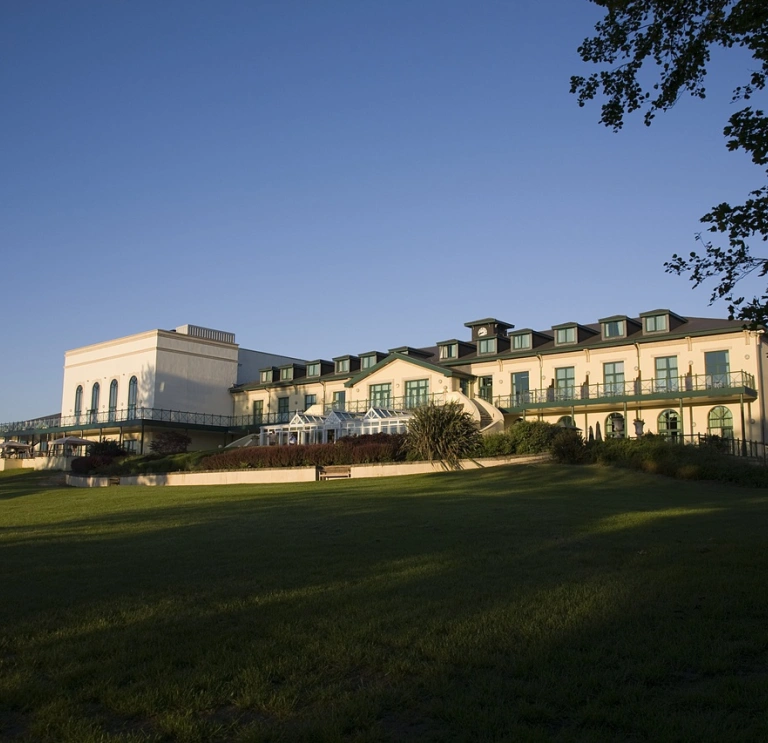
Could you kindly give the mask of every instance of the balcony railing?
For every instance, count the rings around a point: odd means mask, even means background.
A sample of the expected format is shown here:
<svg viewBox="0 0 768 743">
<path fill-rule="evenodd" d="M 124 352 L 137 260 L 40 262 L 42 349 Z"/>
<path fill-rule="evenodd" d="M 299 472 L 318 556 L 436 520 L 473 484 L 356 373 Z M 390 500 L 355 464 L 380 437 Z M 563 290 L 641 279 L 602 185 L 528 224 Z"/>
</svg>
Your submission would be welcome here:
<svg viewBox="0 0 768 743">
<path fill-rule="evenodd" d="M 430 404 L 439 405 L 445 404 L 446 398 L 445 393 L 415 394 L 399 397 L 383 396 L 357 401 L 347 401 L 343 403 L 329 403 L 324 406 L 324 411 L 326 415 L 335 410 L 353 413 L 366 413 L 371 407 L 376 408 L 399 411 L 407 411 Z"/>
<path fill-rule="evenodd" d="M 748 388 L 755 390 L 754 376 L 744 371 L 737 371 L 721 374 L 705 375 L 689 375 L 683 376 L 598 384 L 555 387 L 531 390 L 508 396 L 495 397 L 493 403 L 500 408 L 521 408 L 529 405 L 566 404 L 589 400 L 600 400 L 625 397 L 665 397 L 671 394 L 684 396 L 691 392 L 722 390 L 726 392 L 730 390 Z"/>
</svg>

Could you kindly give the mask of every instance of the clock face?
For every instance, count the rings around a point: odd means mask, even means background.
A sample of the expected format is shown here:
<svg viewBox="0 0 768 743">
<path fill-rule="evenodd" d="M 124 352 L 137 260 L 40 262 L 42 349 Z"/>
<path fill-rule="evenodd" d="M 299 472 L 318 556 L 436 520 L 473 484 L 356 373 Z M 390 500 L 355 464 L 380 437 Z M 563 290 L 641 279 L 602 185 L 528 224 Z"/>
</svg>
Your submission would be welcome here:
<svg viewBox="0 0 768 743">
<path fill-rule="evenodd" d="M 488 331 L 487 327 L 480 327 L 477 332 L 478 336 L 483 336 L 487 335 Z"/>
</svg>

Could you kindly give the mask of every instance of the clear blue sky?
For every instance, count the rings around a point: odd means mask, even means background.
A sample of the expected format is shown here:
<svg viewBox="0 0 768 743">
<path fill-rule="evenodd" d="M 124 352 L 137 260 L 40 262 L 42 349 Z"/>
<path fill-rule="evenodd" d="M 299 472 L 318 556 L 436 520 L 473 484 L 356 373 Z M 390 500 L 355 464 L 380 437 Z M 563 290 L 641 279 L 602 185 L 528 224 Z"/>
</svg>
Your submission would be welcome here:
<svg viewBox="0 0 768 743">
<path fill-rule="evenodd" d="M 328 357 L 467 336 L 462 323 L 490 315 L 522 327 L 547 328 L 556 323 L 669 307 L 684 315 L 725 316 L 725 306 L 707 307 L 709 293 L 662 271 L 671 253 L 694 249 L 699 216 L 721 200 L 738 200 L 761 183 L 761 173 L 741 155 L 727 153 L 721 131 L 729 112 L 730 88 L 744 80 L 747 61 L 733 53 L 715 58 L 707 101 L 684 100 L 649 129 L 635 119 L 618 135 L 598 126 L 598 105 L 580 109 L 568 91 L 570 75 L 585 70 L 575 51 L 601 13 L 585 0 L 415 0 L 83 1 L 5 0 L 0 8 L 0 233 L 3 322 L 0 373 L 0 422 L 59 411 L 64 350 L 142 331 L 191 323 L 232 331 L 243 347 L 309 358 Z"/>
</svg>

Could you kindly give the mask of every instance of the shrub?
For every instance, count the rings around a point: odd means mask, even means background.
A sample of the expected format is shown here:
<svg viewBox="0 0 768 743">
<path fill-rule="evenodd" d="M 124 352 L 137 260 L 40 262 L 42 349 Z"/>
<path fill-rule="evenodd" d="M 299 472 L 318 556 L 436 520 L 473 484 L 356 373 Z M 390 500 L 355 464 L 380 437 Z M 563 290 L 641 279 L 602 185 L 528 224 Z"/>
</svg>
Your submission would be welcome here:
<svg viewBox="0 0 768 743">
<path fill-rule="evenodd" d="M 440 460 L 450 467 L 458 468 L 462 458 L 472 455 L 477 451 L 480 440 L 480 434 L 474 421 L 459 403 L 452 402 L 441 406 L 431 404 L 415 409 L 409 422 L 405 442 L 405 446 L 409 457 L 428 461 Z"/>
<path fill-rule="evenodd" d="M 149 448 L 151 452 L 159 454 L 174 454 L 186 452 L 191 440 L 190 436 L 178 431 L 170 430 L 161 432 L 155 436 L 150 443 Z"/>
<path fill-rule="evenodd" d="M 123 447 L 116 441 L 112 440 L 105 440 L 100 442 L 96 442 L 90 446 L 89 454 L 93 456 L 100 456 L 121 457 L 126 455 L 127 453 Z"/>
<path fill-rule="evenodd" d="M 587 453 L 582 437 L 581 432 L 575 429 L 562 428 L 554 434 L 551 446 L 551 451 L 553 459 L 558 462 L 568 464 L 579 464 L 587 461 Z"/>
<path fill-rule="evenodd" d="M 255 446 L 223 451 L 206 457 L 200 461 L 200 469 L 230 469 L 320 466 L 392 462 L 404 460 L 403 439 L 401 435 L 380 434 L 376 435 L 344 438 L 333 444 L 298 445 L 282 446 Z"/>
<path fill-rule="evenodd" d="M 85 457 L 80 457 L 73 459 L 70 466 L 73 473 L 79 475 L 87 475 L 96 474 L 102 468 L 111 465 L 115 458 L 107 455 L 90 455 Z"/>
<path fill-rule="evenodd" d="M 507 433 L 493 433 L 483 437 L 479 443 L 477 451 L 477 456 L 489 457 L 510 455 L 515 453 L 514 443 Z"/>
<path fill-rule="evenodd" d="M 506 433 L 512 444 L 514 453 L 521 454 L 533 454 L 550 450 L 555 437 L 562 428 L 550 423 L 539 421 L 519 421 L 511 426 Z"/>
</svg>

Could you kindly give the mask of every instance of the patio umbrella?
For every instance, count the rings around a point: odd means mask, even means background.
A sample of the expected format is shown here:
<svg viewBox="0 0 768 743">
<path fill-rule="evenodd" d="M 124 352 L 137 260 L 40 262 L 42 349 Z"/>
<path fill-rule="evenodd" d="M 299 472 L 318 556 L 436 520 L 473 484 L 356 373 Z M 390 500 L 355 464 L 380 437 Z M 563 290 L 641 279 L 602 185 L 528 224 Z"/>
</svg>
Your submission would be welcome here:
<svg viewBox="0 0 768 743">
<path fill-rule="evenodd" d="M 588 431 L 588 441 L 593 443 L 594 439 L 594 433 L 593 428 L 590 424 Z"/>
<path fill-rule="evenodd" d="M 0 449 L 4 450 L 7 449 L 26 450 L 32 448 L 31 444 L 21 442 L 13 441 L 5 441 L 0 443 Z"/>
<path fill-rule="evenodd" d="M 603 440 L 601 431 L 600 424 L 601 423 L 597 422 L 595 428 L 595 440 L 597 441 L 601 441 Z"/>
<path fill-rule="evenodd" d="M 73 436 L 66 436 L 49 442 L 49 447 L 58 446 L 66 446 L 75 447 L 92 445 L 98 442 Z"/>
</svg>

